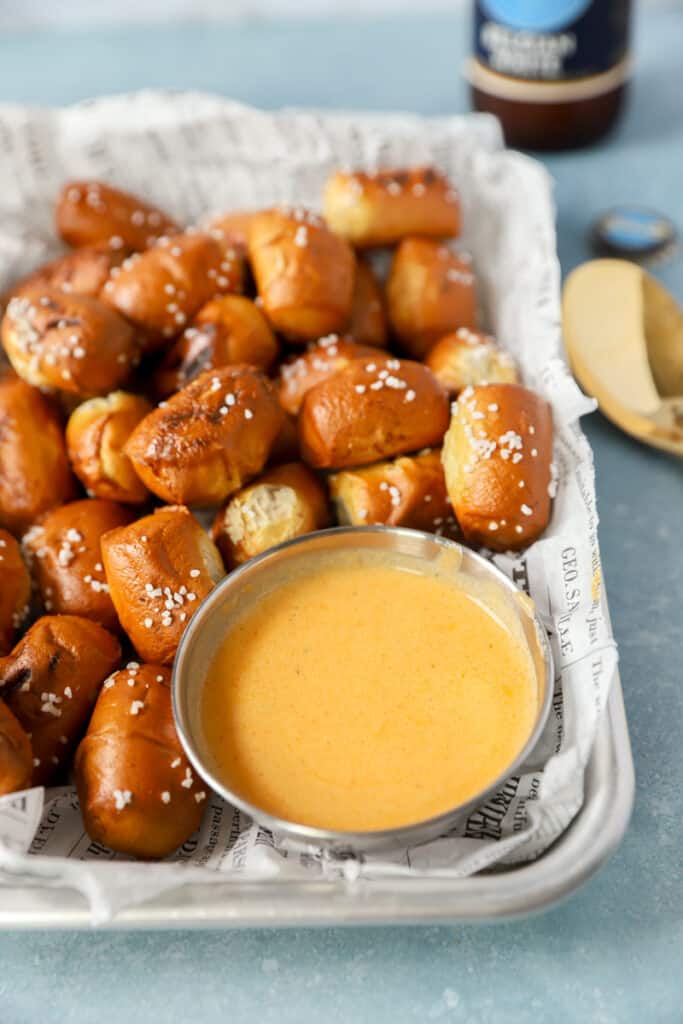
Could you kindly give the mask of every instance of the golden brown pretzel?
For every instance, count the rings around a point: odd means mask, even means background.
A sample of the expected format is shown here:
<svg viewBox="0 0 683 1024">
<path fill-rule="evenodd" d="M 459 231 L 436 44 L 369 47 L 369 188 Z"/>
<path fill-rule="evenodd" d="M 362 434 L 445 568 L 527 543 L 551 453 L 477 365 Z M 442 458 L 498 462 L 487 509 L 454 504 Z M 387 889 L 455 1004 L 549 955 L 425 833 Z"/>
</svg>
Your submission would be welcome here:
<svg viewBox="0 0 683 1024">
<path fill-rule="evenodd" d="M 30 787 L 33 770 L 33 756 L 30 739 L 25 731 L 2 699 L 0 699 L 0 797 Z"/>
<path fill-rule="evenodd" d="M 209 793 L 188 762 L 177 735 L 172 714 L 169 669 L 158 665 L 131 663 L 128 667 L 115 673 L 107 679 L 99 695 L 87 732 L 78 749 L 75 760 L 75 776 L 85 828 L 92 839 L 118 852 L 141 858 L 161 858 L 169 854 L 190 837 L 200 824 Z"/>
<path fill-rule="evenodd" d="M 369 361 L 374 358 L 383 359 L 386 354 L 381 350 L 370 346 L 357 344 L 349 338 L 330 335 L 319 340 L 300 355 L 281 365 L 279 378 L 278 395 L 281 406 L 292 415 L 298 414 L 306 394 L 313 387 L 325 380 L 357 358 L 363 358 Z"/>
<path fill-rule="evenodd" d="M 112 599 L 122 626 L 143 660 L 171 664 L 181 636 L 192 614 L 225 572 L 216 547 L 191 513 L 183 506 L 168 506 L 160 509 L 154 514 L 105 534 L 102 540 L 103 561 Z"/>
<path fill-rule="evenodd" d="M 551 493 L 554 489 L 551 471 L 552 449 L 552 417 L 549 405 L 537 394 L 519 385 L 511 384 L 490 384 L 465 389 L 457 400 L 443 450 L 443 459 L 448 490 L 456 516 L 467 541 L 496 550 L 516 550 L 528 546 L 543 532 L 549 520 Z"/>
<path fill-rule="evenodd" d="M 31 385 L 47 389 L 55 389 L 83 397 L 104 394 L 115 388 L 127 378 L 138 360 L 138 347 L 133 328 L 118 314 L 96 298 L 66 293 L 62 289 L 32 286 L 10 300 L 2 322 L 2 342 L 15 371 Z"/>
<path fill-rule="evenodd" d="M 104 533 L 130 522 L 133 516 L 132 511 L 111 501 L 100 499 L 84 499 L 67 504 L 43 514 L 23 537 L 23 546 L 32 569 L 32 574 L 47 612 L 81 616 L 90 619 L 115 632 L 120 626 L 111 600 L 102 562 L 101 539 Z"/>
<path fill-rule="evenodd" d="M 282 423 L 283 415 L 269 381 L 258 371 L 246 366 L 227 366 L 203 373 L 138 424 L 123 449 L 147 487 L 165 501 L 199 505 L 219 504 L 263 468 Z"/>
<path fill-rule="evenodd" d="M 300 463 L 289 463 L 269 471 L 233 496 L 225 507 L 218 512 L 213 525 L 212 536 L 222 555 L 225 565 L 229 569 L 284 541 L 325 527 L 330 522 L 326 491 L 311 470 Z"/>
<path fill-rule="evenodd" d="M 133 195 L 94 180 L 71 180 L 64 185 L 57 200 L 55 212 L 57 232 L 64 241 L 73 246 L 83 246 L 105 242 L 113 248 L 145 249 L 161 236 L 173 234 L 179 230 L 178 225 L 165 212 Z"/>
<path fill-rule="evenodd" d="M 396 250 L 387 285 L 388 312 L 392 328 L 404 349 L 415 358 L 422 358 L 433 344 L 446 333 L 460 327 L 475 328 L 477 323 L 475 280 L 468 257 L 464 254 L 456 255 L 444 245 L 429 239 L 411 237 L 405 239 Z"/>
<path fill-rule="evenodd" d="M 113 249 L 108 244 L 99 244 L 75 249 L 43 265 L 12 286 L 7 298 L 35 287 L 43 289 L 57 288 L 67 293 L 97 297 L 108 278 L 112 269 L 119 266 L 129 253 L 125 248 Z"/>
<path fill-rule="evenodd" d="M 239 250 L 246 251 L 248 235 L 251 223 L 257 211 L 233 211 L 212 216 L 202 223 L 201 229 L 210 234 L 223 245 L 235 247 Z"/>
<path fill-rule="evenodd" d="M 131 433 L 142 419 L 152 411 L 152 406 L 142 396 L 115 390 L 105 397 L 97 397 L 82 403 L 72 412 L 67 424 L 66 437 L 68 455 L 75 473 L 91 496 L 129 504 L 142 504 L 148 499 L 149 492 L 138 476 L 123 449 Z"/>
<path fill-rule="evenodd" d="M 384 297 L 379 283 L 371 267 L 362 259 L 357 259 L 351 311 L 347 332 L 354 341 L 360 344 L 382 348 L 387 346 L 387 321 Z"/>
<path fill-rule="evenodd" d="M 144 332 L 146 351 L 164 346 L 164 340 L 178 335 L 202 306 L 215 295 L 242 290 L 242 276 L 236 260 L 229 259 L 217 241 L 208 235 L 196 232 L 189 232 L 160 240 L 156 245 L 142 253 L 135 253 L 114 270 L 101 293 L 102 299 Z"/>
<path fill-rule="evenodd" d="M 457 526 L 446 489 L 445 479 L 439 450 L 430 450 L 411 456 L 403 456 L 394 460 L 332 474 L 328 480 L 331 495 L 337 510 L 337 518 L 341 524 L 359 526 L 378 524 L 407 527 L 443 535 L 457 535 Z"/>
<path fill-rule="evenodd" d="M 0 528 L 0 655 L 5 654 L 12 647 L 16 633 L 28 615 L 31 592 L 31 581 L 27 567 L 23 560 L 18 542 L 8 531 Z"/>
<path fill-rule="evenodd" d="M 499 347 L 491 336 L 462 327 L 440 339 L 428 352 L 424 361 L 448 392 L 450 397 L 456 397 L 462 389 L 468 386 L 486 383 L 517 383 L 518 375 L 514 361 L 508 353 Z"/>
<path fill-rule="evenodd" d="M 341 468 L 366 464 L 424 447 L 440 444 L 449 420 L 446 392 L 423 364 L 386 357 L 380 359 L 356 360 L 309 391 L 304 400 L 299 419 L 299 433 L 302 456 L 311 466 L 319 468 Z"/>
<path fill-rule="evenodd" d="M 50 615 L 38 619 L 8 656 L 0 659 L 0 694 L 30 737 L 33 750 L 33 785 L 46 785 L 57 769 L 69 763 L 71 755 L 85 728 L 102 681 L 117 666 L 121 653 L 119 643 L 113 635 L 94 622 L 80 617 Z"/>
<path fill-rule="evenodd" d="M 249 227 L 248 252 L 262 307 L 273 327 L 292 341 L 306 342 L 345 328 L 351 312 L 355 262 L 353 252 L 347 242 L 333 234 L 320 218 L 304 210 L 296 209 L 292 211 L 278 210 L 264 211 L 255 215 Z"/>
<path fill-rule="evenodd" d="M 75 484 L 68 463 L 60 419 L 55 409 L 40 391 L 12 374 L 0 375 L 0 524 L 16 535 L 20 535 L 40 513 L 75 496 Z"/>
<path fill-rule="evenodd" d="M 457 192 L 440 172 L 430 167 L 382 170 L 373 173 L 337 171 L 327 182 L 324 193 L 324 215 L 332 230 L 346 238 L 356 247 L 390 245 L 410 235 L 441 238 L 458 236 L 460 229 L 460 208 Z"/>
<path fill-rule="evenodd" d="M 165 398 L 182 388 L 203 371 L 232 364 L 246 364 L 268 371 L 279 352 L 279 345 L 267 320 L 256 304 L 241 295 L 226 295 L 212 299 L 199 310 L 192 323 L 171 346 L 154 375 L 154 391 L 159 398 Z"/>
</svg>

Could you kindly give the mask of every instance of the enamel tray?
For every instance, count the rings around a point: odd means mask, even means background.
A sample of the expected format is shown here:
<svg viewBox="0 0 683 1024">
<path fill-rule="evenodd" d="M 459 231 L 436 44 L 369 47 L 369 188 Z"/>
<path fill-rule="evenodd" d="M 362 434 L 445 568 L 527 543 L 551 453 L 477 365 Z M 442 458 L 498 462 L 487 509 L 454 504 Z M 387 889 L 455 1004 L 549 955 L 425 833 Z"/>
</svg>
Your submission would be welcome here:
<svg viewBox="0 0 683 1024">
<path fill-rule="evenodd" d="M 435 160 L 481 187 L 489 204 L 511 204 L 496 171 L 482 181 L 481 162 L 502 151 L 499 125 L 487 116 L 422 119 L 409 114 L 331 115 L 313 111 L 267 114 L 201 94 L 144 93 L 100 100 L 59 111 L 38 111 L 7 105 L 0 107 L 0 126 L 12 144 L 0 172 L 4 209 L 0 233 L 0 269 L 9 282 L 56 254 L 51 212 L 54 195 L 65 178 L 86 175 L 112 178 L 126 187 L 147 193 L 188 221 L 240 199 L 246 209 L 265 201 L 310 202 L 330 168 L 339 165 L 342 154 L 350 165 L 367 161 L 397 165 Z M 410 923 L 487 920 L 538 912 L 567 896 L 602 865 L 621 840 L 629 820 L 634 794 L 634 774 L 620 682 L 615 672 L 585 773 L 583 806 L 569 828 L 534 862 L 462 878 L 389 877 L 358 880 L 352 887 L 340 880 L 219 879 L 210 884 L 187 884 L 119 912 L 104 928 L 230 927 Z M 493 322 L 524 346 L 519 355 L 533 387 L 554 373 L 559 388 L 571 387 L 570 404 L 585 403 L 572 384 L 560 359 L 559 280 L 549 183 L 533 160 L 510 153 L 500 160 L 515 183 L 513 220 L 517 234 L 514 281 L 501 281 L 511 257 L 501 238 L 498 221 L 483 225 L 480 252 L 505 257 L 494 280 L 489 260 L 484 260 L 483 312 L 501 307 Z M 37 884 L 0 885 L 0 928 L 81 928 L 93 923 L 86 899 L 76 890 Z M 571 441 L 585 444 L 578 427 Z M 548 359 L 540 356 L 547 341 Z"/>
</svg>

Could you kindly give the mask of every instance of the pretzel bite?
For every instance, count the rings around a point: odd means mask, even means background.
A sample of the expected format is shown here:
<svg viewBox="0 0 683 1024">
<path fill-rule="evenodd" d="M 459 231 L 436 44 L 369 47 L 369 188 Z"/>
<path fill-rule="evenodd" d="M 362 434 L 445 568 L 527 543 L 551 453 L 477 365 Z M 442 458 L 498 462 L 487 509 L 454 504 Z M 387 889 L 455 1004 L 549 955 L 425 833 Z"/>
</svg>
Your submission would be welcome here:
<svg viewBox="0 0 683 1024">
<path fill-rule="evenodd" d="M 333 234 L 319 217 L 300 208 L 290 212 L 282 210 L 265 211 L 255 215 L 249 227 L 248 250 L 254 277 L 264 310 L 273 327 L 294 342 L 310 341 L 344 328 L 351 313 L 355 265 L 353 251 L 346 241 Z"/>
<path fill-rule="evenodd" d="M 2 699 L 0 699 L 0 796 L 2 796 L 28 788 L 31 784 L 33 769 L 33 754 L 29 737 Z"/>
<path fill-rule="evenodd" d="M 101 539 L 104 533 L 130 522 L 132 515 L 131 511 L 113 502 L 96 498 L 76 501 L 45 513 L 30 529 L 23 539 L 23 546 L 32 569 L 32 575 L 41 595 L 46 611 L 81 616 L 94 620 L 109 630 L 115 631 L 120 627 L 110 596 L 101 559 Z"/>
<path fill-rule="evenodd" d="M 356 360 L 308 392 L 302 406 L 298 424 L 302 458 L 312 466 L 319 468 L 342 468 L 375 462 L 381 459 L 439 444 L 448 425 L 448 402 L 445 392 L 428 369 L 421 364 L 384 357 L 368 361 Z"/>
<path fill-rule="evenodd" d="M 144 484 L 156 495 L 171 503 L 206 505 L 219 504 L 263 468 L 282 425 L 283 414 L 268 379 L 251 367 L 231 366 L 206 371 L 142 420 L 125 443 L 124 450 Z"/>
<path fill-rule="evenodd" d="M 249 230 L 256 211 L 232 211 L 211 217 L 203 223 L 202 230 L 209 234 L 222 244 L 235 247 L 239 250 L 246 251 Z"/>
<path fill-rule="evenodd" d="M 11 299 L 2 322 L 2 342 L 15 371 L 29 383 L 37 387 L 58 390 L 84 397 L 108 393 L 128 377 L 138 358 L 137 342 L 132 327 L 115 312 L 97 299 L 87 296 L 67 294 L 62 289 L 33 286 Z"/>
<path fill-rule="evenodd" d="M 20 628 L 28 614 L 31 594 L 31 582 L 28 570 L 23 560 L 18 542 L 8 531 L 0 528 L 0 656 L 12 648 L 16 631 Z"/>
<path fill-rule="evenodd" d="M 108 244 L 100 244 L 76 249 L 40 267 L 21 281 L 17 282 L 11 290 L 11 295 L 21 294 L 27 289 L 39 288 L 46 289 L 56 288 L 67 293 L 97 297 L 108 278 L 112 269 L 119 266 L 126 257 L 127 253 L 125 249 L 112 249 Z"/>
<path fill-rule="evenodd" d="M 424 238 L 408 238 L 401 243 L 395 254 L 387 285 L 388 312 L 393 331 L 405 350 L 415 358 L 422 358 L 433 344 L 445 334 L 460 327 L 475 328 L 477 321 L 475 282 L 468 255 L 462 253 L 457 255 L 440 243 Z"/>
<path fill-rule="evenodd" d="M 327 182 L 324 192 L 324 216 L 331 229 L 359 248 L 373 246 L 390 245 L 411 234 L 439 238 L 456 237 L 460 231 L 460 208 L 457 192 L 440 172 L 431 167 L 418 167 L 409 169 L 381 170 L 373 173 L 337 171 Z"/>
<path fill-rule="evenodd" d="M 33 785 L 46 785 L 60 766 L 67 764 L 75 747 L 84 731 L 101 683 L 116 666 L 121 656 L 120 645 L 114 636 L 93 621 L 75 616 L 50 615 L 38 619 L 8 656 L 0 659 L 0 694 L 30 737 L 33 750 Z"/>
<path fill-rule="evenodd" d="M 193 322 L 167 352 L 154 376 L 155 393 L 164 398 L 181 389 L 202 371 L 237 363 L 249 364 L 265 371 L 269 369 L 278 354 L 279 345 L 264 315 L 252 301 L 240 295 L 225 295 L 211 300 L 200 309 Z"/>
<path fill-rule="evenodd" d="M 127 319 L 145 332 L 145 349 L 150 350 L 163 346 L 164 340 L 178 335 L 203 305 L 216 294 L 241 290 L 242 278 L 235 276 L 235 262 L 227 259 L 219 243 L 208 235 L 194 232 L 161 239 L 156 245 L 142 253 L 135 253 L 114 271 L 102 291 L 102 298 Z"/>
<path fill-rule="evenodd" d="M 552 418 L 550 406 L 537 394 L 517 384 L 490 384 L 465 388 L 457 401 L 443 448 L 443 460 L 449 496 L 466 541 L 496 550 L 517 550 L 531 544 L 543 531 L 549 522 L 551 497 L 555 486 L 552 477 Z"/>
<path fill-rule="evenodd" d="M 129 504 L 140 504 L 146 502 L 149 492 L 138 476 L 123 448 L 133 430 L 152 410 L 152 406 L 141 396 L 116 390 L 105 397 L 94 398 L 80 404 L 72 413 L 67 423 L 66 436 L 68 455 L 75 473 L 91 496 Z"/>
<path fill-rule="evenodd" d="M 142 250 L 153 244 L 160 236 L 173 234 L 180 230 L 177 224 L 163 211 L 130 194 L 99 182 L 90 180 L 73 180 L 64 185 L 57 200 L 55 211 L 57 232 L 64 241 L 75 247 L 106 242 L 112 249 Z"/>
<path fill-rule="evenodd" d="M 330 493 L 336 507 L 338 521 L 343 525 L 361 526 L 375 524 L 407 527 L 440 534 L 457 532 L 457 525 L 453 515 L 446 487 L 440 452 L 436 450 L 428 450 L 412 456 L 403 456 L 397 459 L 353 470 L 347 470 L 331 475 L 328 479 Z"/>
<path fill-rule="evenodd" d="M 163 508 L 131 524 L 111 531 L 102 538 L 103 561 L 112 599 L 122 626 L 141 657 L 148 661 L 170 664 L 186 625 L 192 614 L 225 572 L 218 550 L 192 514 L 182 505 Z"/>
<path fill-rule="evenodd" d="M 320 339 L 304 353 L 281 366 L 278 390 L 278 397 L 281 405 L 288 412 L 294 415 L 298 414 L 306 394 L 315 386 L 330 377 L 356 359 L 385 359 L 386 353 L 381 350 L 370 346 L 357 344 L 348 338 L 331 335 Z"/>
<path fill-rule="evenodd" d="M 430 349 L 424 361 L 448 392 L 450 397 L 456 397 L 465 387 L 485 383 L 517 383 L 518 375 L 514 361 L 511 356 L 497 345 L 491 336 L 463 327 L 445 336 Z"/>
<path fill-rule="evenodd" d="M 231 569 L 279 543 L 325 527 L 329 522 L 326 492 L 312 472 L 300 463 L 290 463 L 273 469 L 233 496 L 225 507 L 218 512 L 213 525 L 212 536 L 220 551 L 227 569 Z"/>
<path fill-rule="evenodd" d="M 362 260 L 357 260 L 352 299 L 351 315 L 347 331 L 356 343 L 385 348 L 387 344 L 387 325 L 384 301 L 379 283 L 371 267 Z"/>
<path fill-rule="evenodd" d="M 60 421 L 56 411 L 40 392 L 12 374 L 0 377 L 0 524 L 14 534 L 21 534 L 40 513 L 75 496 L 75 484 L 69 468 Z"/>
<path fill-rule="evenodd" d="M 80 805 L 86 830 L 92 839 L 118 852 L 145 859 L 162 859 L 188 839 L 200 825 L 208 794 L 201 780 L 196 777 L 182 749 L 173 720 L 169 669 L 158 665 L 132 663 L 128 669 L 116 672 L 106 681 L 100 693 L 86 734 L 77 751 L 74 767 Z"/>
</svg>

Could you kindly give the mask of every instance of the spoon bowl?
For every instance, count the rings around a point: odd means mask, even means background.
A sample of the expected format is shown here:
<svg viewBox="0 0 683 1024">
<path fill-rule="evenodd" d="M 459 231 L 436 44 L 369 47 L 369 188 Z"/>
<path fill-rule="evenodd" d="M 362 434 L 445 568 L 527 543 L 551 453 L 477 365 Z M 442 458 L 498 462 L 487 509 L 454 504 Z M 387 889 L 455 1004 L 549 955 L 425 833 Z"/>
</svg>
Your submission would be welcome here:
<svg viewBox="0 0 683 1024">
<path fill-rule="evenodd" d="M 683 457 L 683 310 L 669 292 L 641 267 L 624 260 L 603 259 L 590 261 L 576 268 L 568 277 L 563 290 L 563 322 L 565 342 L 572 370 L 583 389 L 596 398 L 603 413 L 619 427 L 642 442 Z"/>
</svg>

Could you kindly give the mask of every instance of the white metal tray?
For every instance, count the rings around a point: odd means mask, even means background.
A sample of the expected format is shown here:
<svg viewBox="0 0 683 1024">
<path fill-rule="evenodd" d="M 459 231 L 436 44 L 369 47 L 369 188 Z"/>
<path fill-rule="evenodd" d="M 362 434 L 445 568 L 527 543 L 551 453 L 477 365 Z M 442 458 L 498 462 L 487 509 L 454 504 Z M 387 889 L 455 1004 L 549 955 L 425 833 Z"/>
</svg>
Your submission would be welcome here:
<svg viewBox="0 0 683 1024">
<path fill-rule="evenodd" d="M 275 147 L 264 158 L 260 132 L 273 132 L 269 115 L 253 113 L 249 134 L 237 132 L 230 104 L 208 97 L 143 95 L 133 98 L 110 99 L 59 113 L 59 132 L 52 126 L 54 115 L 5 106 L 1 119 L 15 142 L 12 161 L 25 169 L 8 192 L 5 233 L 0 233 L 0 263 L 10 276 L 25 272 L 52 254 L 51 198 L 65 176 L 90 172 L 90 159 L 95 161 L 103 177 L 123 166 L 119 152 L 134 160 L 137 170 L 130 187 L 137 183 L 172 209 L 182 195 L 188 218 L 206 212 L 217 188 L 262 194 L 264 182 L 284 180 L 279 163 L 286 155 L 290 177 L 287 188 L 301 198 L 311 193 L 334 154 L 320 130 L 321 114 L 279 116 Z M 247 881 L 238 875 L 211 880 L 211 884 L 187 884 L 119 912 L 104 926 L 115 928 L 225 927 L 485 920 L 536 912 L 562 899 L 599 868 L 620 841 L 629 820 L 634 790 L 633 766 L 618 674 L 613 680 L 585 772 L 583 805 L 568 830 L 534 862 L 466 877 L 391 876 L 358 879 L 354 884 L 320 877 Z M 451 156 L 456 161 L 465 160 L 473 138 L 483 148 L 500 146 L 496 125 L 485 119 L 466 120 L 467 145 L 460 145 L 466 119 L 428 120 L 384 114 L 376 123 L 391 127 L 391 148 L 378 148 L 377 158 L 399 163 L 419 139 L 420 159 Z M 85 897 L 74 889 L 29 882 L 27 874 L 10 886 L 0 884 L 0 928 L 75 928 L 91 925 L 92 917 Z M 520 314 L 506 289 L 506 315 L 511 331 L 526 344 L 528 363 L 541 340 L 532 325 L 541 321 L 556 332 L 559 280 L 550 213 L 528 226 L 534 238 L 534 255 L 520 262 L 520 280 L 543 278 L 541 289 L 532 288 L 533 301 Z M 177 179 L 157 172 L 164 165 L 162 134 L 144 131 L 149 103 L 154 103 L 160 126 L 183 115 L 182 132 L 177 141 L 188 156 Z M 336 139 L 351 163 L 356 159 L 359 141 L 355 116 L 336 120 Z M 116 160 L 102 139 L 111 125 L 117 134 Z M 43 230 L 23 230 L 27 203 Z M 214 154 L 214 164 L 199 164 L 199 141 Z M 489 280 L 483 299 L 490 304 L 493 282 Z M 487 237 L 487 245 L 495 247 L 499 240 L 495 233 Z M 29 202 L 33 193 L 44 196 L 44 203 Z M 494 175 L 487 186 L 494 191 L 499 185 Z M 549 367 L 535 365 L 536 373 L 543 375 Z"/>
</svg>

